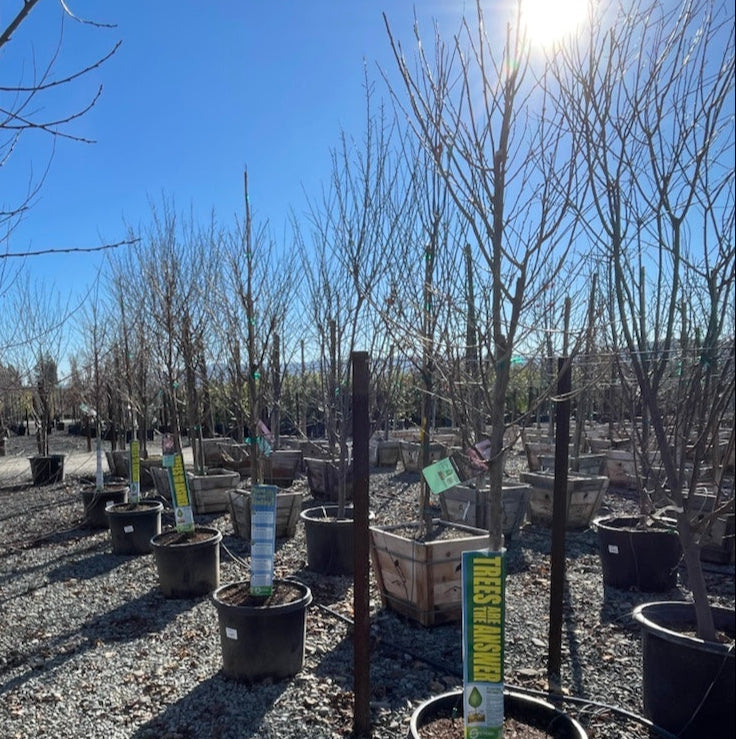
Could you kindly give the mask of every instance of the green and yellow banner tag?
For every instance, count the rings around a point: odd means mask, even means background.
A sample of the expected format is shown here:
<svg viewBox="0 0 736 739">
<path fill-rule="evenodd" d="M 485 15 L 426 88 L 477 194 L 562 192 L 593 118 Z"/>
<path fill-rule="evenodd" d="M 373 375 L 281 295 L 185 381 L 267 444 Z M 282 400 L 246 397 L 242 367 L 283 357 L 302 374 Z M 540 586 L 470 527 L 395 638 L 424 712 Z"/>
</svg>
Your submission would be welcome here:
<svg viewBox="0 0 736 739">
<path fill-rule="evenodd" d="M 129 449 L 129 499 L 131 503 L 138 503 L 140 499 L 140 443 L 137 439 L 133 439 L 130 444 Z"/>
<path fill-rule="evenodd" d="M 176 530 L 182 532 L 193 532 L 195 528 L 191 499 L 184 464 L 182 452 L 173 455 L 172 464 L 169 468 L 170 488 L 172 492 L 172 501 L 174 510 Z"/>
<path fill-rule="evenodd" d="M 278 487 L 273 485 L 253 485 L 251 491 L 251 571 L 250 592 L 254 595 L 270 595 L 273 590 L 274 568 L 275 534 L 277 498 Z"/>
<path fill-rule="evenodd" d="M 464 739 L 502 739 L 503 734 L 504 642 L 505 620 L 505 552 L 469 551 L 462 553 L 462 624 L 464 680 Z"/>
</svg>

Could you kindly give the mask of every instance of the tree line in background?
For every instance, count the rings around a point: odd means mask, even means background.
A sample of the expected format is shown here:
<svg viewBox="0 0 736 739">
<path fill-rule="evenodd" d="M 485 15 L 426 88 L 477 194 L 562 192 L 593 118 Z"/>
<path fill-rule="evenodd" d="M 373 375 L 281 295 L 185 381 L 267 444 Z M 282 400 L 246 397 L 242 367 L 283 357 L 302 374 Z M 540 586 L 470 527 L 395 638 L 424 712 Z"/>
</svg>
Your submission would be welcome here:
<svg viewBox="0 0 736 739">
<path fill-rule="evenodd" d="M 509 23 L 503 45 L 489 35 L 480 2 L 453 37 L 417 38 L 409 58 L 386 22 L 396 68 L 382 71 L 390 105 L 376 100 L 376 83 L 365 77 L 365 127 L 359 134 L 343 131 L 330 155 L 331 175 L 317 199 L 309 199 L 278 242 L 269 223 L 252 219 L 247 174 L 243 186 L 245 216 L 235 223 L 197 222 L 168 199 L 153 204 L 146 224 L 129 230 L 128 246 L 111 252 L 105 270 L 80 306 L 65 302 L 62 291 L 35 284 L 22 272 L 1 283 L 5 320 L 0 331 L 0 416 L 5 425 L 70 415 L 79 419 L 82 406 L 95 409 L 110 438 L 121 444 L 131 429 L 229 433 L 240 440 L 252 434 L 255 417 L 277 433 L 324 433 L 336 440 L 349 426 L 350 354 L 366 350 L 371 358 L 372 416 L 377 430 L 408 421 L 424 428 L 447 423 L 462 428 L 469 444 L 490 433 L 492 459 L 502 458 L 505 425 L 547 417 L 560 355 L 572 362 L 576 401 L 583 416 L 627 418 L 675 412 L 694 381 L 706 395 L 733 375 L 734 253 L 734 15 L 728 3 L 697 0 L 670 7 L 661 3 L 603 4 L 585 32 L 542 59 L 531 49 L 517 17 Z M 733 393 L 720 411 L 733 411 Z"/>
</svg>

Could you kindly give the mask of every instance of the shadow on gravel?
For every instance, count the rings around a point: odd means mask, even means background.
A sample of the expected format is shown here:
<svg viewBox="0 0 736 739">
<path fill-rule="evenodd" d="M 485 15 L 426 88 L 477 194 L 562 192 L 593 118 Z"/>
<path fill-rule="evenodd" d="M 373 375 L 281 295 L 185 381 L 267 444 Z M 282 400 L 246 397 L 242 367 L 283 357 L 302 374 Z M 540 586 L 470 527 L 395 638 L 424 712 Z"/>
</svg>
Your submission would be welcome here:
<svg viewBox="0 0 736 739">
<path fill-rule="evenodd" d="M 259 684 L 253 688 L 233 681 L 220 673 L 201 683 L 183 698 L 168 706 L 164 711 L 141 726 L 129 735 L 130 739 L 160 739 L 164 737 L 177 737 L 181 739 L 201 739 L 205 737 L 255 737 L 264 735 L 258 730 L 265 714 L 271 710 L 290 681 L 275 682 L 269 685 Z M 293 719 L 284 715 L 284 726 L 292 728 Z"/>
<path fill-rule="evenodd" d="M 38 675 L 39 669 L 51 675 L 70 659 L 84 652 L 112 643 L 130 641 L 161 631 L 179 614 L 193 607 L 198 600 L 180 599 L 165 599 L 158 589 L 151 590 L 107 612 L 95 615 L 78 627 L 61 633 L 51 639 L 41 631 L 33 641 L 18 644 L 18 648 L 9 653 L 4 663 L 0 667 L 0 677 L 8 670 L 22 665 L 26 670 L 7 683 L 0 682 L 0 694 L 6 691 L 12 691 Z"/>
<path fill-rule="evenodd" d="M 600 613 L 600 624 L 612 624 L 626 630 L 638 633 L 640 629 L 632 617 L 632 613 L 635 607 L 642 604 L 658 600 L 677 601 L 685 599 L 682 593 L 677 587 L 664 592 L 655 593 L 642 591 L 635 589 L 621 589 L 603 585 L 603 601 Z"/>
<path fill-rule="evenodd" d="M 43 561 L 28 567 L 20 567 L 16 565 L 11 571 L 0 577 L 0 587 L 4 584 L 8 584 L 30 574 L 31 575 L 36 572 L 45 573 L 48 567 L 48 561 Z M 99 542 L 94 542 L 84 549 L 71 551 L 65 559 L 65 564 L 56 568 L 55 572 L 59 572 L 72 565 L 78 564 L 78 558 L 86 552 L 94 552 L 93 558 L 99 555 L 99 551 L 103 545 Z M 50 574 L 48 580 L 44 577 L 40 577 L 36 588 L 44 587 L 47 582 L 63 581 L 66 577 L 58 577 Z M 63 541 L 76 541 L 83 537 L 74 536 L 73 532 L 64 532 Z M 22 592 L 8 597 L 0 598 L 0 603 L 5 603 L 13 598 L 24 595 L 27 591 Z"/>
<path fill-rule="evenodd" d="M 109 550 L 110 545 L 108 541 L 98 543 L 95 549 L 103 549 L 107 551 L 97 551 L 90 555 L 84 556 L 84 552 L 75 552 L 74 558 L 57 567 L 50 570 L 48 574 L 48 582 L 62 582 L 74 579 L 79 580 L 91 580 L 97 577 L 111 572 L 126 562 L 128 557 L 112 554 Z"/>
<path fill-rule="evenodd" d="M 130 641 L 161 631 L 180 614 L 192 608 L 201 599 L 166 599 L 156 587 L 147 592 L 111 610 L 93 617 L 80 627 L 80 634 L 90 643 Z"/>
<path fill-rule="evenodd" d="M 513 540 L 522 547 L 540 555 L 549 556 L 551 552 L 552 540 L 552 529 L 528 523 L 519 530 Z M 579 557 L 588 556 L 593 553 L 598 554 L 597 533 L 591 528 L 583 530 L 567 530 L 565 537 L 565 552 L 567 561 L 573 560 Z"/>
<path fill-rule="evenodd" d="M 353 577 L 338 575 L 326 575 L 313 571 L 306 566 L 289 573 L 289 577 L 304 583 L 310 588 L 315 603 L 329 604 L 342 601 L 347 595 L 353 584 Z"/>
</svg>

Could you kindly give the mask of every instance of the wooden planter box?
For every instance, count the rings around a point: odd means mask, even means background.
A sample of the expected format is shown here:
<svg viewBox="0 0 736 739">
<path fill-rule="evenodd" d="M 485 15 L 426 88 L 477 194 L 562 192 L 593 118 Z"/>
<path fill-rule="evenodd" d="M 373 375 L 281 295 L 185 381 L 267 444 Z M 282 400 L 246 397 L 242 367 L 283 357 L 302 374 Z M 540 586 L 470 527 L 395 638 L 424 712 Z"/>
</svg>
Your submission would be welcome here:
<svg viewBox="0 0 736 739">
<path fill-rule="evenodd" d="M 328 501 L 337 501 L 339 496 L 339 489 L 340 479 L 338 463 L 326 459 L 310 458 L 305 458 L 304 463 L 306 467 L 308 486 L 314 497 L 324 499 Z M 349 463 L 347 473 L 345 500 L 352 500 L 353 486 L 353 470 L 352 463 Z"/>
<path fill-rule="evenodd" d="M 490 528 L 490 519 L 487 502 L 487 488 L 478 488 L 468 485 L 458 485 L 439 494 L 443 520 L 467 525 L 487 530 Z M 531 488 L 527 482 L 514 485 L 502 485 L 502 531 L 506 539 L 510 539 L 518 530 L 525 519 Z"/>
<path fill-rule="evenodd" d="M 610 449 L 606 451 L 606 473 L 611 485 L 615 487 L 630 488 L 636 489 L 638 486 L 638 482 L 635 469 L 634 457 L 633 452 L 620 449 Z"/>
<path fill-rule="evenodd" d="M 598 476 L 605 474 L 605 465 L 606 459 L 605 454 L 600 453 L 598 454 L 583 454 L 578 456 L 577 461 L 571 458 L 571 463 L 577 464 L 576 472 L 582 475 Z"/>
<path fill-rule="evenodd" d="M 301 492 L 282 491 L 276 495 L 276 509 L 275 534 L 277 538 L 289 538 L 294 536 L 301 509 L 303 497 Z M 228 495 L 229 509 L 235 535 L 248 541 L 251 539 L 251 514 L 250 491 L 229 490 Z"/>
<path fill-rule="evenodd" d="M 582 475 L 597 476 L 605 473 L 606 455 L 602 454 L 582 454 L 578 456 L 577 461 L 570 455 L 569 462 L 571 471 L 575 472 Z M 554 470 L 555 465 L 554 463 L 555 455 L 538 455 L 542 470 Z"/>
<path fill-rule="evenodd" d="M 171 502 L 170 478 L 168 469 L 163 467 L 153 466 L 150 471 L 156 493 Z"/>
<path fill-rule="evenodd" d="M 402 524 L 370 527 L 372 565 L 377 579 L 383 606 L 391 609 L 426 626 L 430 626 L 459 621 L 462 615 L 462 575 L 461 566 L 462 552 L 488 548 L 488 533 L 480 529 L 435 519 L 434 526 L 444 534 L 424 543 L 401 534 L 408 529 L 417 530 L 418 524 Z"/>
<path fill-rule="evenodd" d="M 228 492 L 236 487 L 240 481 L 239 473 L 229 470 L 216 468 L 207 471 L 206 475 L 196 475 L 192 473 L 187 473 L 191 499 L 195 514 L 218 513 L 229 511 L 229 501 Z"/>
<path fill-rule="evenodd" d="M 157 455 L 140 460 L 140 480 L 141 488 L 148 488 L 157 487 L 153 477 L 153 469 L 163 469 L 162 464 L 162 455 Z"/>
<path fill-rule="evenodd" d="M 371 466 L 378 467 L 395 468 L 398 462 L 400 455 L 400 441 L 397 439 L 371 439 L 369 447 L 369 458 Z"/>
<path fill-rule="evenodd" d="M 726 564 L 734 562 L 735 513 L 724 513 L 715 519 L 701 537 L 701 560 L 715 563 Z M 716 495 L 705 486 L 696 488 L 694 499 L 688 504 L 688 510 L 691 521 L 696 525 L 712 513 L 715 507 Z"/>
<path fill-rule="evenodd" d="M 297 449 L 280 449 L 272 452 L 270 456 L 264 457 L 261 463 L 261 468 L 264 483 L 269 484 L 276 485 L 283 488 L 290 487 L 302 466 L 303 462 L 303 454 L 301 450 Z"/>
<path fill-rule="evenodd" d="M 107 451 L 105 452 L 110 473 L 114 476 L 129 480 L 130 476 L 129 457 L 129 450 L 117 450 L 113 452 Z M 140 479 L 141 489 L 155 487 L 157 487 L 150 468 L 162 466 L 162 457 L 159 455 L 146 458 L 146 459 L 141 458 L 139 463 Z M 168 484 L 166 488 L 168 496 Z"/>
<path fill-rule="evenodd" d="M 238 472 L 241 476 L 250 474 L 250 464 L 249 447 L 244 444 L 240 444 L 229 438 L 218 438 L 195 440 L 193 443 L 201 446 L 204 467 L 223 469 Z"/>
<path fill-rule="evenodd" d="M 588 440 L 588 444 L 592 453 L 601 453 L 605 454 L 608 449 L 612 448 L 612 444 L 611 439 L 606 438 L 590 437 Z"/>
<path fill-rule="evenodd" d="M 566 529 L 583 529 L 589 527 L 599 509 L 609 484 L 608 478 L 604 476 L 585 476 L 569 473 L 567 484 L 567 508 Z M 521 480 L 530 484 L 532 488 L 527 511 L 530 521 L 535 524 L 548 527 L 552 526 L 554 473 L 536 472 L 522 472 L 520 476 Z"/>
<path fill-rule="evenodd" d="M 402 463 L 406 472 L 421 472 L 421 461 L 422 447 L 421 443 L 401 440 L 399 446 Z M 429 465 L 447 456 L 447 446 L 438 442 L 431 442 L 429 450 Z"/>
<path fill-rule="evenodd" d="M 530 471 L 538 471 L 542 469 L 542 457 L 550 457 L 554 458 L 555 448 L 554 442 L 550 441 L 526 441 L 524 447 L 528 466 Z"/>
<path fill-rule="evenodd" d="M 129 450 L 125 450 L 105 451 L 105 455 L 110 473 L 113 476 L 122 478 L 128 480 L 130 475 L 129 456 Z"/>
</svg>

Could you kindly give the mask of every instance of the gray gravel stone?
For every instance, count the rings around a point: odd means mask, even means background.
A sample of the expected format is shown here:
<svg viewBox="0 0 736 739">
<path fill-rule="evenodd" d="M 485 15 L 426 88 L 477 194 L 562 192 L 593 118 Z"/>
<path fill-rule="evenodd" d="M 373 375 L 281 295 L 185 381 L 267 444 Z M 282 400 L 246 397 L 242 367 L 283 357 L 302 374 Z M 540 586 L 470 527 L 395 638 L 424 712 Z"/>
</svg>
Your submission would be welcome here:
<svg viewBox="0 0 736 739">
<path fill-rule="evenodd" d="M 150 739 L 348 737 L 352 728 L 352 583 L 350 578 L 319 575 L 307 570 L 303 524 L 292 539 L 277 542 L 276 576 L 294 576 L 311 586 L 316 601 L 308 613 L 304 668 L 294 679 L 244 686 L 223 676 L 216 611 L 209 597 L 169 602 L 160 594 L 152 555 L 120 556 L 112 554 L 109 532 L 84 528 L 76 477 L 71 473 L 64 484 L 40 488 L 0 482 L 0 735 L 9 739 L 93 737 Z M 604 591 L 593 530 L 568 534 L 563 642 L 562 693 L 569 699 L 565 706 L 598 739 L 648 738 L 646 727 L 615 712 L 618 707 L 634 714 L 642 714 L 640 634 L 631 617 L 632 607 L 653 597 L 638 592 Z M 374 739 L 404 737 L 413 708 L 434 694 L 462 685 L 460 624 L 424 628 L 383 609 L 373 576 L 371 580 L 371 720 Z M 507 547 L 506 683 L 545 692 L 549 614 L 550 532 L 527 523 Z M 378 524 L 416 519 L 418 476 L 404 473 L 373 470 L 370 482 L 371 504 Z M 223 531 L 221 582 L 241 579 L 248 574 L 228 553 L 248 563 L 248 544 L 234 536 L 229 514 L 198 516 L 199 521 Z M 707 573 L 714 601 L 734 606 L 733 566 L 719 566 Z M 625 491 L 609 490 L 604 507 L 626 513 L 636 510 L 637 502 Z M 690 597 L 681 579 L 677 588 L 660 599 Z M 312 503 L 303 478 L 294 483 L 305 491 L 305 507 Z M 522 455 L 507 462 L 507 468 L 524 465 Z M 173 523 L 170 511 L 165 511 L 164 525 Z"/>
</svg>

